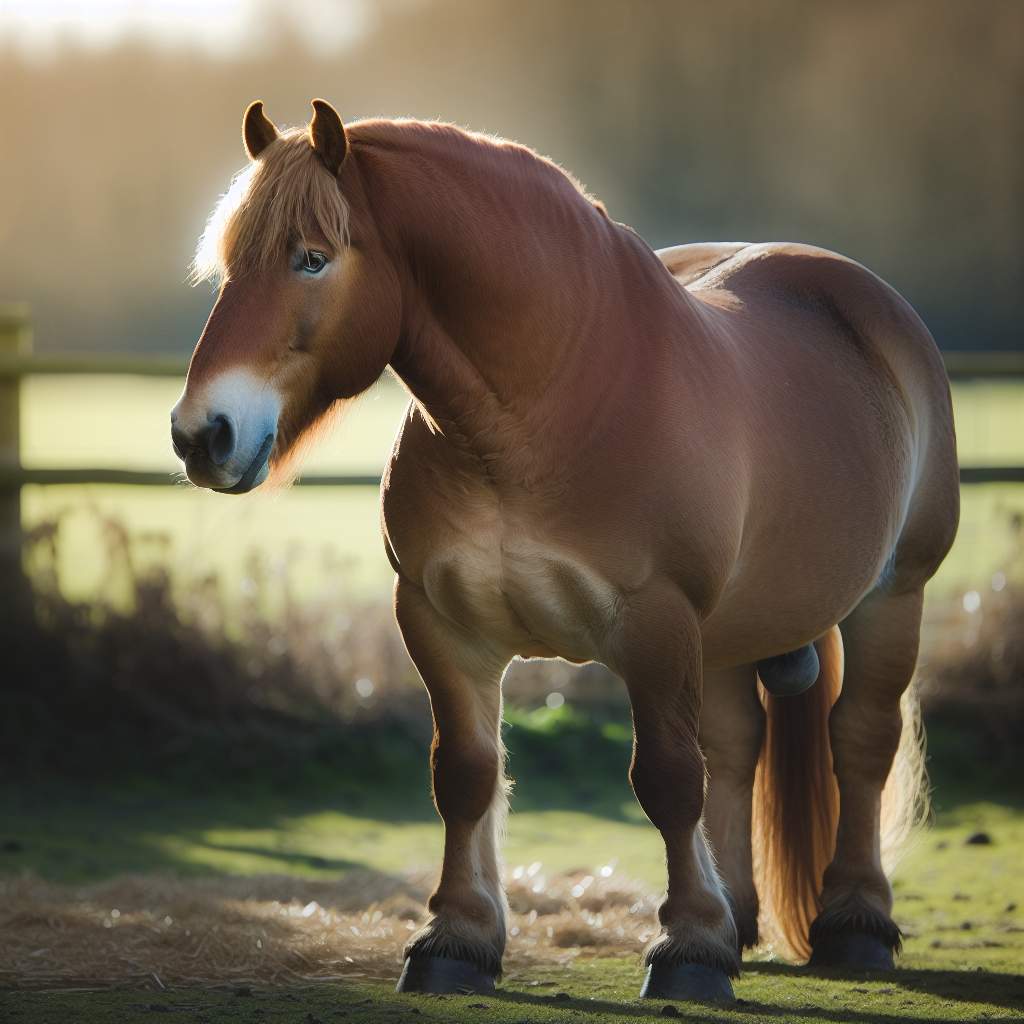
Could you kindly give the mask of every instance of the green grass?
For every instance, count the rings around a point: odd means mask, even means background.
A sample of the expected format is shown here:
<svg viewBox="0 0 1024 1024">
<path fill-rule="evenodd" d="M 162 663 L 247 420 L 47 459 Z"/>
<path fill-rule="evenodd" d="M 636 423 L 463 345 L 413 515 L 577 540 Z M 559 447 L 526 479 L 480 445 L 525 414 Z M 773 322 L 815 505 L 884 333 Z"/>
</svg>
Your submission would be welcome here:
<svg viewBox="0 0 1024 1024">
<path fill-rule="evenodd" d="M 415 744 L 378 736 L 375 745 L 394 750 L 393 772 L 382 778 L 364 751 L 354 750 L 332 763 L 299 768 L 285 760 L 262 776 L 253 766 L 238 781 L 196 752 L 158 779 L 41 780 L 0 790 L 1 872 L 31 871 L 55 882 L 94 882 L 127 873 L 217 877 L 269 875 L 330 880 L 367 867 L 387 873 L 435 867 L 441 849 L 441 829 L 428 800 L 426 764 Z M 936 729 L 936 824 L 919 838 L 895 876 L 896 917 L 906 933 L 905 951 L 896 974 L 863 978 L 809 971 L 772 962 L 750 962 L 735 989 L 741 1002 L 729 1009 L 679 1006 L 682 1020 L 892 1024 L 913 1021 L 1021 1019 L 1024 992 L 1024 887 L 1020 867 L 1024 846 L 1024 802 L 1006 777 L 968 772 L 973 747 L 943 753 L 950 737 Z M 514 965 L 495 998 L 396 997 L 389 982 L 361 979 L 306 987 L 262 988 L 237 994 L 234 988 L 58 993 L 0 992 L 0 1021 L 95 1024 L 169 1019 L 193 1021 L 372 1022 L 407 1019 L 456 1022 L 617 1021 L 660 1018 L 663 1004 L 637 1001 L 641 972 L 637 958 L 581 957 Z M 661 839 L 638 811 L 625 779 L 626 731 L 613 725 L 597 728 L 564 711 L 514 715 L 509 735 L 513 773 L 521 772 L 505 850 L 508 866 L 541 861 L 547 873 L 608 864 L 657 891 L 663 884 Z M 987 846 L 965 842 L 978 830 L 989 834 Z"/>
<path fill-rule="evenodd" d="M 388 872 L 434 866 L 440 849 L 441 829 L 431 802 L 426 745 L 399 728 L 362 730 L 324 724 L 303 744 L 258 733 L 197 740 L 179 754 L 164 754 L 147 763 L 146 774 L 128 773 L 136 749 L 105 768 L 102 749 L 81 752 L 94 772 L 77 782 L 69 769 L 59 778 L 32 772 L 35 780 L 0 787 L 0 841 L 14 840 L 17 849 L 0 855 L 0 872 L 31 871 L 52 881 L 91 882 L 130 872 L 169 871 L 183 875 L 280 873 L 308 877 L 333 877 L 340 871 L 365 866 Z M 517 780 L 506 857 L 511 864 L 540 860 L 557 872 L 628 855 L 630 875 L 660 885 L 663 849 L 632 796 L 626 777 L 631 731 L 616 722 L 598 726 L 567 706 L 557 711 L 509 712 L 505 738 L 510 751 L 510 771 Z"/>
<path fill-rule="evenodd" d="M 37 523 L 67 509 L 114 514 L 135 533 L 168 537 L 173 565 L 192 575 L 217 571 L 234 591 L 242 584 L 245 551 L 258 546 L 274 557 L 298 563 L 300 587 L 303 575 L 311 578 L 322 546 L 331 545 L 348 560 L 350 587 L 361 596 L 387 591 L 393 578 L 379 535 L 376 489 L 372 488 L 320 491 L 299 488 L 280 495 L 256 494 L 235 500 L 185 487 L 172 490 L 97 486 L 25 487 L 22 513 L 27 524 Z M 28 379 L 23 386 L 22 455 L 26 466 L 88 466 L 181 470 L 169 447 L 167 416 L 181 389 L 178 381 L 154 379 L 42 377 Z M 935 594 L 987 586 L 992 572 L 1005 568 L 1010 544 L 1000 524 L 1012 511 L 1024 512 L 1024 486 L 984 486 L 964 488 L 961 535 L 932 587 Z M 1024 384 L 997 382 L 958 383 L 954 391 L 962 464 L 1024 464 Z M 403 391 L 387 378 L 361 399 L 310 458 L 307 471 L 374 473 L 384 465 L 407 400 Z M 65 546 L 63 582 L 69 595 L 92 594 L 103 575 L 102 547 L 93 517 L 77 514 L 68 519 L 69 541 Z"/>
<path fill-rule="evenodd" d="M 897 916 L 907 935 L 904 955 L 895 974 L 854 977 L 765 962 L 750 962 L 735 987 L 739 1003 L 728 1009 L 678 1004 L 680 1019 L 696 1021 L 898 1024 L 911 1021 L 1019 1020 L 1024 998 L 1024 892 L 1018 868 L 1024 845 L 1024 815 L 993 803 L 975 803 L 947 814 L 920 842 L 896 879 Z M 637 959 L 581 957 L 561 963 L 537 963 L 508 973 L 495 998 L 395 996 L 390 982 L 356 981 L 277 989 L 243 988 L 58 993 L 0 992 L 0 1020 L 59 1024 L 171 1020 L 205 1021 L 372 1022 L 391 1020 L 524 1022 L 569 1021 L 604 1022 L 661 1018 L 664 1002 L 642 1003 L 636 997 L 642 974 Z M 425 823 L 386 823 L 322 813 L 277 817 L 271 827 L 219 835 L 237 848 L 230 858 L 204 870 L 247 871 L 255 864 L 238 846 L 264 851 L 267 859 L 255 865 L 264 870 L 305 874 L 309 868 L 301 859 L 280 858 L 281 847 L 329 857 L 342 843 L 351 858 L 395 865 L 440 839 L 436 827 Z M 612 823 L 596 815 L 528 812 L 514 817 L 509 846 L 510 858 L 601 863 L 614 850 L 623 865 L 659 884 L 649 857 L 654 840 L 650 828 Z M 992 845 L 965 845 L 966 836 L 982 827 L 991 835 Z M 73 838 L 78 830 L 73 820 L 67 829 Z"/>
<path fill-rule="evenodd" d="M 471 1021 L 515 1024 L 578 1021 L 593 1024 L 664 1019 L 664 1001 L 640 1001 L 636 995 L 640 977 L 638 965 L 621 960 L 581 958 L 564 966 L 532 969 L 528 975 L 509 975 L 495 997 L 448 997 L 396 995 L 387 983 L 341 983 L 290 990 L 249 990 L 67 994 L 0 993 L 0 1011 L 6 1011 L 11 1023 L 54 1024 L 125 1024 L 137 1021 L 186 1020 L 192 1022 L 278 1021 L 299 1024 L 372 1024 L 402 1020 L 448 1024 Z M 829 973 L 763 963 L 751 964 L 735 987 L 738 1002 L 733 1008 L 674 1003 L 677 1018 L 693 1022 L 763 1022 L 818 1024 L 905 1024 L 912 1021 L 1020 1020 L 1021 980 L 1008 971 L 956 972 L 904 964 L 896 974 L 853 979 Z"/>
<path fill-rule="evenodd" d="M 1020 1019 L 1024 982 L 1024 891 L 1018 867 L 1024 847 L 1024 814 L 992 803 L 974 803 L 949 812 L 920 841 L 896 878 L 897 917 L 907 933 L 905 952 L 896 974 L 859 978 L 761 962 L 749 963 L 735 990 L 741 1003 L 729 1010 L 680 1006 L 681 1019 L 700 1021 L 888 1022 Z M 642 977 L 637 960 L 581 957 L 562 964 L 535 964 L 509 973 L 495 998 L 395 996 L 389 983 L 360 981 L 282 989 L 137 991 L 53 993 L 0 992 L 0 1018 L 6 1022 L 117 1022 L 171 1019 L 217 1021 L 333 1021 L 374 1022 L 415 1017 L 425 1021 L 612 1021 L 660 1017 L 662 1003 L 644 1004 L 635 998 Z M 145 865 L 111 857 L 127 821 L 145 822 L 152 830 L 141 833 L 154 866 L 174 862 L 184 871 L 336 875 L 361 862 L 393 870 L 439 850 L 440 832 L 431 822 L 389 822 L 320 810 L 285 814 L 281 803 L 251 806 L 248 826 L 211 827 L 178 845 L 167 841 L 179 827 L 174 808 L 153 809 L 164 821 L 163 829 L 118 801 L 84 807 L 79 817 L 60 812 L 63 855 L 40 864 L 45 873 L 74 877 L 76 860 L 87 855 L 90 875 L 101 862 L 106 872 Z M 509 861 L 540 859 L 549 865 L 598 864 L 616 854 L 622 868 L 660 885 L 660 851 L 652 829 L 583 813 L 548 811 L 514 815 L 508 847 Z M 982 827 L 991 835 L 991 846 L 965 845 L 967 836 Z M 192 856 L 199 844 L 222 851 L 218 859 Z"/>
</svg>

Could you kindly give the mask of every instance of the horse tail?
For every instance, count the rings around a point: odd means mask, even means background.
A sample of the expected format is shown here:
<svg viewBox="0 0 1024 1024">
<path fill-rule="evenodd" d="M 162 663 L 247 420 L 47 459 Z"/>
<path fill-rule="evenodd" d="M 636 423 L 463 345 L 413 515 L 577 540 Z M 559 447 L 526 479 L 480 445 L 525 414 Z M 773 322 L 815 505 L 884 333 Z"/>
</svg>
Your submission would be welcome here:
<svg viewBox="0 0 1024 1024">
<path fill-rule="evenodd" d="M 796 959 L 810 956 L 809 927 L 819 912 L 823 873 L 833 854 L 839 810 L 839 795 L 833 772 L 829 735 L 829 715 L 841 689 L 843 658 L 839 627 L 834 627 L 815 644 L 821 666 L 815 684 L 797 696 L 773 697 L 759 687 L 766 709 L 766 729 L 755 777 L 753 804 L 753 853 L 764 936 Z"/>
<path fill-rule="evenodd" d="M 899 745 L 881 796 L 880 834 L 882 864 L 886 874 L 890 875 L 914 836 L 925 823 L 930 813 L 929 789 L 926 768 L 924 734 L 916 685 L 912 683 L 902 695 L 900 707 L 902 724 Z"/>
<path fill-rule="evenodd" d="M 821 667 L 816 684 L 799 696 L 773 697 L 760 688 L 766 708 L 766 731 L 755 778 L 753 817 L 753 839 L 755 871 L 765 937 L 796 959 L 810 956 L 809 927 L 819 912 L 823 874 L 834 852 L 840 799 L 833 772 L 828 726 L 829 713 L 841 690 L 843 670 L 842 640 L 837 626 L 815 644 Z M 898 749 L 881 797 L 881 855 L 885 872 L 890 874 L 915 833 L 927 818 L 929 807 L 924 744 L 917 692 L 913 683 L 901 697 L 902 728 Z"/>
</svg>

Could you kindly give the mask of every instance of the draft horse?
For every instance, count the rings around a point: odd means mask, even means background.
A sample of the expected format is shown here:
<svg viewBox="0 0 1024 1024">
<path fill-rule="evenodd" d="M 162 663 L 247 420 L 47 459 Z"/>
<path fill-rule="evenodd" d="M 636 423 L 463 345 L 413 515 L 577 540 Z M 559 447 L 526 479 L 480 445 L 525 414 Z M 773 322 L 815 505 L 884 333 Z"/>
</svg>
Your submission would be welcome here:
<svg viewBox="0 0 1024 1024">
<path fill-rule="evenodd" d="M 340 403 L 363 392 L 389 367 L 412 396 L 381 487 L 384 543 L 396 576 L 393 607 L 405 642 L 430 695 L 435 730 L 431 753 L 434 800 L 445 827 L 443 866 L 426 925 L 409 941 L 400 988 L 407 991 L 490 991 L 501 970 L 507 915 L 497 841 L 506 809 L 500 681 L 513 656 L 602 662 L 623 678 L 632 706 L 635 745 L 629 775 L 640 805 L 665 839 L 668 882 L 642 994 L 659 998 L 730 999 L 742 949 L 758 942 L 758 917 L 782 948 L 817 965 L 889 968 L 900 942 L 882 850 L 914 808 L 919 763 L 905 694 L 916 666 L 923 588 L 951 546 L 958 519 L 958 472 L 948 383 L 937 347 L 909 303 L 871 272 L 843 256 L 800 244 L 690 244 L 656 253 L 556 165 L 522 146 L 435 123 L 368 119 L 345 127 L 330 104 L 316 99 L 309 127 L 278 132 L 257 101 L 244 114 L 243 139 L 250 161 L 217 208 L 200 243 L 195 274 L 219 279 L 219 294 L 191 361 L 184 393 L 171 415 L 173 444 L 194 484 L 233 494 L 287 474 L 298 443 Z"/>
</svg>

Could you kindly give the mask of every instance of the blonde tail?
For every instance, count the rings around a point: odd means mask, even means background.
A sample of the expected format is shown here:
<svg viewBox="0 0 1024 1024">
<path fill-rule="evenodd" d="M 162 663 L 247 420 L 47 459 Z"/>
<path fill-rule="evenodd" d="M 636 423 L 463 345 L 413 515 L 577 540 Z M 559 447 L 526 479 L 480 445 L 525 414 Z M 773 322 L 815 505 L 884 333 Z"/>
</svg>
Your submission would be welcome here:
<svg viewBox="0 0 1024 1024">
<path fill-rule="evenodd" d="M 810 955 L 809 928 L 819 913 L 823 873 L 833 855 L 839 809 L 839 796 L 833 772 L 828 727 L 829 713 L 841 690 L 843 667 L 842 640 L 837 626 L 816 643 L 821 668 L 817 683 L 801 696 L 776 698 L 761 691 L 767 714 L 767 728 L 755 779 L 753 818 L 754 871 L 761 905 L 761 935 L 792 959 L 805 959 Z M 882 794 L 881 815 L 882 863 L 888 875 L 893 869 L 915 831 L 928 815 L 928 794 L 918 699 L 913 684 L 901 698 L 902 729 L 899 746 Z"/>
<path fill-rule="evenodd" d="M 925 740 L 916 686 L 913 682 L 901 697 L 902 730 L 895 759 L 882 793 L 881 804 L 881 851 L 883 868 L 887 875 L 891 875 L 914 836 L 925 823 L 930 813 L 929 789 L 925 763 Z"/>
<path fill-rule="evenodd" d="M 833 855 L 839 806 L 838 791 L 833 773 L 828 726 L 829 713 L 839 694 L 842 677 L 842 643 L 837 626 L 815 644 L 820 662 L 819 678 L 811 688 L 798 696 L 774 697 L 761 690 L 767 716 L 765 736 L 756 773 L 753 803 L 753 840 L 755 880 L 761 904 L 761 935 L 793 958 L 806 958 L 810 952 L 808 936 L 810 925 L 819 912 L 823 872 Z"/>
</svg>

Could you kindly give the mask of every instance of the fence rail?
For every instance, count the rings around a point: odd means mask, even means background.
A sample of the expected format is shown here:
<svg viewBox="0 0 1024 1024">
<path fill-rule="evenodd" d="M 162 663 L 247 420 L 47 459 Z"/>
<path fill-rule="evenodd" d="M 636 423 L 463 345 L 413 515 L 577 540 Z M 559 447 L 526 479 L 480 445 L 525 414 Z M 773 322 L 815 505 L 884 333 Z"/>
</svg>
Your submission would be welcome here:
<svg viewBox="0 0 1024 1024">
<path fill-rule="evenodd" d="M 130 375 L 150 377 L 184 378 L 188 365 L 188 358 L 167 354 L 140 355 L 107 353 L 98 354 L 88 353 L 31 354 L 30 346 L 25 345 L 25 351 L 17 352 L 0 345 L 0 381 L 43 375 Z M 1024 379 L 1024 352 L 976 352 L 956 351 L 943 353 L 946 370 L 952 380 L 991 379 Z M 0 334 L 7 332 L 8 324 L 0 309 Z"/>
<path fill-rule="evenodd" d="M 23 306 L 0 306 L 0 529 L 19 523 L 20 489 L 24 485 L 95 484 L 146 486 L 172 486 L 181 482 L 181 476 L 157 471 L 122 470 L 111 468 L 39 469 L 21 466 L 19 445 L 20 382 L 24 377 L 42 375 L 127 375 L 151 377 L 184 378 L 188 360 L 176 355 L 68 354 L 33 354 L 29 314 Z M 946 369 L 953 380 L 990 379 L 1024 379 L 1024 352 L 945 352 Z M 994 483 L 1024 483 L 1024 466 L 961 466 L 960 477 L 963 485 Z M 301 486 L 379 486 L 379 475 L 339 474 L 304 476 L 297 481 Z"/>
</svg>

